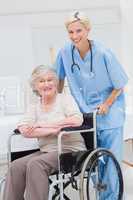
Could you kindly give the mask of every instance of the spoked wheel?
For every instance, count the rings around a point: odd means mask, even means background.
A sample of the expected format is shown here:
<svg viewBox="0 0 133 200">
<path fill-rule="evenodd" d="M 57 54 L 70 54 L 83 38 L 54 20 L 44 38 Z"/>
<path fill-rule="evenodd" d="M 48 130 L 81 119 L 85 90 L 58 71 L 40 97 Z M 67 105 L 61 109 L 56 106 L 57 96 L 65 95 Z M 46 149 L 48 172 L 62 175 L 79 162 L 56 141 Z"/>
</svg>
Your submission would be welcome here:
<svg viewBox="0 0 133 200">
<path fill-rule="evenodd" d="M 123 196 L 123 179 L 121 169 L 119 163 L 111 152 L 105 149 L 99 148 L 90 153 L 86 159 L 82 167 L 80 178 L 80 200 L 101 200 L 105 199 L 122 200 Z"/>
</svg>

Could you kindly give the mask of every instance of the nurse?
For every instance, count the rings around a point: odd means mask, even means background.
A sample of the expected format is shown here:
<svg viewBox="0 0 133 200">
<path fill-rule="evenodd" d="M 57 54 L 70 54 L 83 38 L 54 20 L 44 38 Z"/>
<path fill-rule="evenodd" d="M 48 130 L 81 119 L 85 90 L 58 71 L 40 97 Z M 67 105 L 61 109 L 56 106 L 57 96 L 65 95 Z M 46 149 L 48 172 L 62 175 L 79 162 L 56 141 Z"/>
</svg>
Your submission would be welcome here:
<svg viewBox="0 0 133 200">
<path fill-rule="evenodd" d="M 124 70 L 111 50 L 105 47 L 99 42 L 90 39 L 88 35 L 91 29 L 90 21 L 84 14 L 79 12 L 74 12 L 68 19 L 65 24 L 68 34 L 70 40 L 59 52 L 57 56 L 56 63 L 56 67 L 60 82 L 59 87 L 59 92 L 62 92 L 65 76 L 67 79 L 68 83 L 71 93 L 75 99 L 82 113 L 88 113 L 98 109 L 97 122 L 97 141 L 98 147 L 102 147 L 111 150 L 119 161 L 121 161 L 122 157 L 123 129 L 125 114 L 124 88 L 127 83 L 128 79 L 126 74 Z M 101 196 L 101 200 L 111 200 L 116 198 L 112 196 L 116 190 L 116 186 L 117 182 L 115 176 L 110 171 L 112 167 L 110 163 L 109 171 L 104 178 L 109 180 L 111 185 L 113 185 L 112 188 Z M 108 176 L 111 174 L 111 177 Z"/>
</svg>

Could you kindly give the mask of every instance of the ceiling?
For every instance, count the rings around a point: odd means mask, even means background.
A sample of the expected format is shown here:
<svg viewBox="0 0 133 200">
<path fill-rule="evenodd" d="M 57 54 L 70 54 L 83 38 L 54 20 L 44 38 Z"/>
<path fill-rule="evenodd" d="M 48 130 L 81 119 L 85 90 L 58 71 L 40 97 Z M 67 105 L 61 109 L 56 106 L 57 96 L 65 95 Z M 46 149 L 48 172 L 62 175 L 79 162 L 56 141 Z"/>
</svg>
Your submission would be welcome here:
<svg viewBox="0 0 133 200">
<path fill-rule="evenodd" d="M 6 15 L 23 14 L 31 14 L 48 12 L 46 13 L 55 12 L 60 12 L 73 10 L 80 9 L 93 9 L 98 7 L 99 9 L 104 7 L 106 8 L 115 7 L 119 7 L 119 4 L 120 0 L 83 0 L 77 0 L 79 1 L 73 0 L 54 0 L 56 1 L 50 0 L 0 0 L 0 15 L 2 16 Z"/>
</svg>

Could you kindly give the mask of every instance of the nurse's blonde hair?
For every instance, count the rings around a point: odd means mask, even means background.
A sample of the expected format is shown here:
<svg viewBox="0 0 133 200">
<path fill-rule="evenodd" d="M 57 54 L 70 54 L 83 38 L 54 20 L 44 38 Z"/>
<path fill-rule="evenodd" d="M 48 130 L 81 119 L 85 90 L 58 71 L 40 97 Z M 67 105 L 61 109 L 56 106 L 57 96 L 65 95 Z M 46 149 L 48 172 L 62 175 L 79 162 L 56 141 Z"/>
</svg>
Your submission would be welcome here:
<svg viewBox="0 0 133 200">
<path fill-rule="evenodd" d="M 30 84 L 33 91 L 34 93 L 38 95 L 38 93 L 35 88 L 35 86 L 37 79 L 41 78 L 42 77 L 48 73 L 51 73 L 55 81 L 56 86 L 58 87 L 58 78 L 56 73 L 54 69 L 50 66 L 42 65 L 40 65 L 36 67 L 32 72 L 30 80 Z"/>
<path fill-rule="evenodd" d="M 79 22 L 84 25 L 87 29 L 91 29 L 91 24 L 89 19 L 83 12 L 79 12 L 78 11 L 74 12 L 70 14 L 65 22 L 65 25 L 68 30 L 68 26 L 72 23 L 77 21 L 81 21 Z"/>
</svg>

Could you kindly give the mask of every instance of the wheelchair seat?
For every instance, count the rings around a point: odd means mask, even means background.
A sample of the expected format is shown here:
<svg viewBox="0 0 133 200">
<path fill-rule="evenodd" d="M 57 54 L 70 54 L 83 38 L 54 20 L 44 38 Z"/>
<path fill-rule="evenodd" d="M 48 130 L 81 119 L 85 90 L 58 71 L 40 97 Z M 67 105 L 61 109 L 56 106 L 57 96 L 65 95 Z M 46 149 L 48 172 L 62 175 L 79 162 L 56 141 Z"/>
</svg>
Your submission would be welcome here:
<svg viewBox="0 0 133 200">
<path fill-rule="evenodd" d="M 36 152 L 40 150 L 38 149 L 34 149 L 30 150 L 27 150 L 15 152 L 11 152 L 11 162 L 17 159 L 28 155 Z"/>
<path fill-rule="evenodd" d="M 66 174 L 69 173 L 71 173 L 76 172 L 81 170 L 84 160 L 86 159 L 90 152 L 91 151 L 87 151 L 86 149 L 86 151 L 70 152 L 61 154 L 60 159 L 61 171 Z"/>
</svg>

